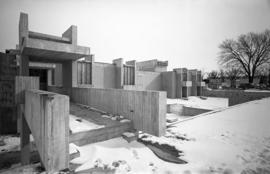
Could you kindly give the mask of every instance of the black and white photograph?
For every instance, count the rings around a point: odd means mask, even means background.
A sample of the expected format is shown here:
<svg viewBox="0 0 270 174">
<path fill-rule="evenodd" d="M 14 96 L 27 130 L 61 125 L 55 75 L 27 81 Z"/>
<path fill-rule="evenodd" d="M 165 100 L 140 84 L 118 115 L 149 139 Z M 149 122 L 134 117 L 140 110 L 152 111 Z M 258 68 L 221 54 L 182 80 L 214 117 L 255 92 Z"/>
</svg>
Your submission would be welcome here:
<svg viewBox="0 0 270 174">
<path fill-rule="evenodd" d="M 0 0 L 0 174 L 270 174 L 270 0 Z"/>
</svg>

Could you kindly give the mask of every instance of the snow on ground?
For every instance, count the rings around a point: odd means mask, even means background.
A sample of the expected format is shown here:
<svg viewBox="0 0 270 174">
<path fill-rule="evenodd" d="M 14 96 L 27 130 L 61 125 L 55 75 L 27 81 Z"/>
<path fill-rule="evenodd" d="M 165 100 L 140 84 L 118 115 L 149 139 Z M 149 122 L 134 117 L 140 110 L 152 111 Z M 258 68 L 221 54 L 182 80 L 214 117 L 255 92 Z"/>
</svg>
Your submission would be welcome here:
<svg viewBox="0 0 270 174">
<path fill-rule="evenodd" d="M 14 151 L 19 150 L 20 138 L 19 136 L 0 136 L 0 138 L 4 143 L 4 145 L 0 146 L 0 153 L 3 152 L 13 151 L 14 149 Z"/>
<path fill-rule="evenodd" d="M 71 114 L 70 115 L 69 119 L 69 123 L 70 131 L 71 129 L 72 133 L 76 133 L 80 132 L 87 131 L 95 129 L 99 129 L 104 127 L 104 125 L 98 125 L 94 123 L 90 122 L 86 120 Z"/>
<path fill-rule="evenodd" d="M 182 104 L 185 106 L 199 108 L 213 110 L 215 110 L 228 107 L 228 99 L 226 98 L 224 98 L 208 97 L 202 98 L 194 96 L 190 96 L 189 98 L 188 96 L 188 100 L 180 99 L 167 99 L 167 104 Z"/>
<path fill-rule="evenodd" d="M 176 147 L 182 151 L 184 155 L 182 159 L 186 160 L 189 164 L 176 164 L 163 161 L 156 156 L 152 151 L 142 144 L 137 142 L 128 143 L 123 138 L 117 138 L 102 142 L 84 146 L 78 148 L 81 154 L 81 157 L 74 159 L 73 163 L 82 164 L 76 171 L 82 171 L 88 168 L 92 168 L 97 162 L 111 166 L 116 161 L 122 161 L 123 165 L 115 170 L 119 173 L 204 173 L 251 173 L 255 172 L 260 173 L 270 173 L 270 116 L 269 114 L 270 98 L 267 98 L 234 106 L 224 110 L 179 123 L 174 127 L 168 128 L 166 136 L 160 138 L 156 137 L 151 138 L 154 142 L 166 143 Z M 177 139 L 171 135 L 183 135 L 187 139 Z"/>
<path fill-rule="evenodd" d="M 165 162 L 155 156 L 155 154 L 148 148 L 142 144 L 135 141 L 130 143 L 122 138 L 115 138 L 110 140 L 83 146 L 78 148 L 82 156 L 71 161 L 72 163 L 83 164 L 75 170 L 76 172 L 85 170 L 91 168 L 93 168 L 97 161 L 101 161 L 102 164 L 108 165 L 109 168 L 114 168 L 113 163 L 120 161 L 120 166 L 116 168 L 116 173 L 152 173 L 159 172 L 157 173 L 163 172 L 162 173 L 166 172 L 173 171 L 177 172 L 181 166 L 176 164 Z"/>
<path fill-rule="evenodd" d="M 185 157 L 192 166 L 199 166 L 197 167 L 208 166 L 214 170 L 218 171 L 227 168 L 234 171 L 236 173 L 240 173 L 242 170 L 250 168 L 258 172 L 262 169 L 267 169 L 266 173 L 270 173 L 270 116 L 269 114 L 270 98 L 259 100 L 235 106 L 225 110 L 224 111 L 211 114 L 184 122 L 178 124 L 177 126 L 170 129 L 171 132 L 184 134 L 195 139 L 197 141 L 186 141 L 181 145 L 181 149 L 185 152 Z"/>
</svg>

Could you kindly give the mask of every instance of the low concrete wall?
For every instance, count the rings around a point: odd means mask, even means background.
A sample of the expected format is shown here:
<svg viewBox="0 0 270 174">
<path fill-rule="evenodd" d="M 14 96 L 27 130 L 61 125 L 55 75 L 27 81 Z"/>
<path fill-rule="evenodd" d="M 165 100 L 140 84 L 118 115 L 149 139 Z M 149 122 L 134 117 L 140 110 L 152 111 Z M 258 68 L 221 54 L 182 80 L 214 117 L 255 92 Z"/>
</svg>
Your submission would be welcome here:
<svg viewBox="0 0 270 174">
<path fill-rule="evenodd" d="M 168 104 L 167 107 L 167 111 L 168 113 L 172 113 L 182 116 L 193 116 L 201 114 L 207 112 L 211 111 L 211 110 L 199 108 L 189 107 L 185 106 L 181 104 Z"/>
<path fill-rule="evenodd" d="M 71 94 L 70 96 L 72 101 L 83 104 L 95 107 L 102 110 L 115 114 L 119 114 L 124 116 L 133 121 L 134 127 L 135 129 L 143 131 L 158 136 L 164 135 L 165 131 L 165 124 L 166 102 L 166 92 L 140 91 L 127 90 L 115 89 L 109 89 L 87 88 L 72 88 Z"/>
<path fill-rule="evenodd" d="M 137 91 L 133 90 L 113 89 L 89 88 L 72 88 L 69 95 L 72 101 L 78 103 L 91 106 L 114 114 L 119 114 L 124 116 L 133 121 L 134 127 L 135 129 L 139 130 L 158 136 L 164 135 L 166 126 L 165 113 L 166 115 L 166 92 L 154 91 Z M 55 86 L 54 88 L 47 88 L 54 92 L 61 92 L 69 91 L 61 89 L 57 90 Z"/>
<path fill-rule="evenodd" d="M 32 134 L 40 156 L 40 158 L 45 168 L 48 173 L 58 172 L 59 170 L 64 169 L 69 167 L 69 98 L 70 97 L 49 92 L 38 90 L 26 90 L 25 93 L 25 114 L 24 118 Z M 23 130 L 21 136 L 29 138 L 29 135 L 24 135 L 25 130 Z M 25 129 L 25 125 L 21 127 Z M 28 154 L 21 154 L 26 156 Z"/>
<path fill-rule="evenodd" d="M 204 90 L 204 96 L 213 97 L 228 98 L 229 100 L 229 106 L 230 106 L 246 102 L 254 100 L 261 99 L 266 97 L 270 97 L 270 92 L 246 92 L 242 90 Z"/>
<path fill-rule="evenodd" d="M 48 86 L 47 89 L 49 91 L 60 94 L 66 95 L 70 95 L 70 88 L 65 88 L 61 86 Z"/>
</svg>

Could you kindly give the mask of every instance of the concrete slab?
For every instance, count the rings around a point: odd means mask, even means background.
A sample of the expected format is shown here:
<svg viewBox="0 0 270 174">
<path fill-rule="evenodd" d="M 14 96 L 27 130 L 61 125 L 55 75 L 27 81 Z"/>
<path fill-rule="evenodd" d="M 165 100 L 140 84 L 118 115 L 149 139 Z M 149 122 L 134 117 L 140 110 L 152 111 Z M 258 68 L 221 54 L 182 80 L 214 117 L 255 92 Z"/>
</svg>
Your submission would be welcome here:
<svg viewBox="0 0 270 174">
<path fill-rule="evenodd" d="M 23 55 L 31 56 L 31 60 L 34 61 L 51 61 L 49 62 L 56 61 L 77 60 L 77 59 L 91 55 L 90 54 L 90 48 L 88 47 L 79 46 L 70 44 L 51 41 L 38 39 L 28 38 L 24 43 L 21 50 Z"/>
</svg>

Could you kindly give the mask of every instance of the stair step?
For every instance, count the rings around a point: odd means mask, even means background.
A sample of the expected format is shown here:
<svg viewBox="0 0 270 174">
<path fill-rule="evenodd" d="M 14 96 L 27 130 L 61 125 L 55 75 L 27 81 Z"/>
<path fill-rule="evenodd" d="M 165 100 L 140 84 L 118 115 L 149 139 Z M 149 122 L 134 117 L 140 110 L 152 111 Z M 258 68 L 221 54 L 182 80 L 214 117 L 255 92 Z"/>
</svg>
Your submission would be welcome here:
<svg viewBox="0 0 270 174">
<path fill-rule="evenodd" d="M 138 139 L 138 133 L 136 132 L 124 132 L 122 135 L 123 138 L 130 143 L 130 142 L 134 141 Z"/>
<path fill-rule="evenodd" d="M 120 124 L 109 127 L 106 127 L 98 129 L 83 132 L 75 133 L 70 135 L 70 143 L 73 143 L 79 146 L 80 146 L 97 142 L 108 140 L 116 137 L 120 137 L 124 132 L 130 131 L 133 129 L 132 126 L 132 122 L 123 122 L 125 123 L 120 123 Z"/>
</svg>

